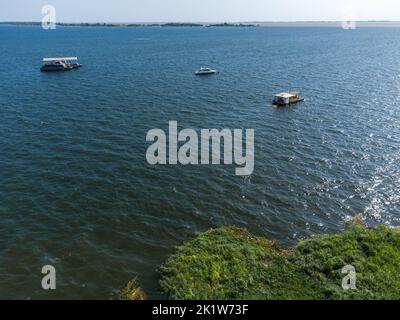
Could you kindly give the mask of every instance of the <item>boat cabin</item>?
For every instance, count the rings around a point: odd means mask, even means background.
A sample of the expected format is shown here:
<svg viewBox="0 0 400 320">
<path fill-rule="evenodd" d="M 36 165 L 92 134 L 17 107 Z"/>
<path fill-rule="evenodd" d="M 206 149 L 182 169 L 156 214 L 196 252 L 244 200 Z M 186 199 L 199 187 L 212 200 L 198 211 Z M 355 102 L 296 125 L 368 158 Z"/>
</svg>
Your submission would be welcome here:
<svg viewBox="0 0 400 320">
<path fill-rule="evenodd" d="M 276 105 L 288 105 L 296 103 L 304 100 L 304 99 L 300 97 L 300 93 L 298 92 L 283 92 L 274 96 L 274 98 L 273 103 Z"/>
</svg>

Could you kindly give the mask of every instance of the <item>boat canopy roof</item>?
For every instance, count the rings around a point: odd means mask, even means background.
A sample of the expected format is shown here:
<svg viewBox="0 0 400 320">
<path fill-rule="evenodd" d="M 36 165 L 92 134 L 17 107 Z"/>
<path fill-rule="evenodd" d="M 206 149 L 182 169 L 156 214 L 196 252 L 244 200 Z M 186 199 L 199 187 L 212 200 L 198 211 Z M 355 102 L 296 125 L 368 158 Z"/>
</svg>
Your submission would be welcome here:
<svg viewBox="0 0 400 320">
<path fill-rule="evenodd" d="M 283 93 L 280 93 L 274 96 L 277 98 L 290 98 L 295 97 L 299 94 L 296 92 L 291 93 L 285 92 L 281 92 Z"/>
<path fill-rule="evenodd" d="M 63 57 L 61 58 L 45 58 L 44 57 L 43 62 L 47 62 L 62 61 L 74 61 L 78 60 L 78 57 Z"/>
</svg>

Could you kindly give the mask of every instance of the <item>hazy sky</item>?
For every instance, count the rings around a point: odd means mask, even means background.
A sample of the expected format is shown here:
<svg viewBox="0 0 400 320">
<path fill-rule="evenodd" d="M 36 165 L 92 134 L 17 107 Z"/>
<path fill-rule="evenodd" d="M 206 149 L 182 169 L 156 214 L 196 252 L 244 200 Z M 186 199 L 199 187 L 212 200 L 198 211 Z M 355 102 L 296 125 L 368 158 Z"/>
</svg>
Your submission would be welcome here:
<svg viewBox="0 0 400 320">
<path fill-rule="evenodd" d="M 179 22 L 188 21 L 198 22 L 247 21 L 295 21 L 306 20 L 310 21 L 333 20 L 342 20 L 348 7 L 352 7 L 357 20 L 395 20 L 400 21 L 400 0 L 265 0 L 44 0 L 0 0 L 0 21 L 42 21 L 41 9 L 43 5 L 50 4 L 56 8 L 58 22 L 166 22 L 175 21 Z"/>
</svg>

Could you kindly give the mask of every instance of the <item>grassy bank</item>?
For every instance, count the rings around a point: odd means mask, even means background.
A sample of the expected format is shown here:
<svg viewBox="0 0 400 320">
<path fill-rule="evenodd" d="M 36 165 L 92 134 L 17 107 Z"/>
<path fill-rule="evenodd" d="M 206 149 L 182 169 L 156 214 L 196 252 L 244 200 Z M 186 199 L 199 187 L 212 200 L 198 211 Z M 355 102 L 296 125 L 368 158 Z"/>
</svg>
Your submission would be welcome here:
<svg viewBox="0 0 400 320">
<path fill-rule="evenodd" d="M 297 247 L 290 249 L 280 248 L 275 242 L 249 234 L 246 230 L 235 228 L 220 228 L 205 233 L 178 248 L 177 252 L 160 268 L 162 289 L 173 299 L 256 299 L 260 300 L 271 299 L 400 299 L 400 232 L 383 226 L 373 229 L 354 223 L 349 225 L 347 231 L 339 234 L 319 236 L 299 243 Z M 342 279 L 347 275 L 342 273 L 342 268 L 347 265 L 353 265 L 357 273 L 356 290 L 343 290 Z"/>
</svg>

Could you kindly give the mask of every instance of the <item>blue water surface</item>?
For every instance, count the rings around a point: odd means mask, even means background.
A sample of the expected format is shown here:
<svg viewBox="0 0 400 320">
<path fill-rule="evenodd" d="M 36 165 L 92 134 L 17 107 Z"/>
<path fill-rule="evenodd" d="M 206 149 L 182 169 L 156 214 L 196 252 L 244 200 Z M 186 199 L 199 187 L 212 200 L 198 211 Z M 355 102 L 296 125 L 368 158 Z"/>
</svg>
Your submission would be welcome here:
<svg viewBox="0 0 400 320">
<path fill-rule="evenodd" d="M 212 227 L 231 225 L 248 228 L 251 232 L 277 240 L 283 246 L 290 246 L 311 235 L 336 232 L 344 229 L 345 221 L 359 214 L 370 224 L 398 225 L 400 218 L 400 143 L 400 30 L 395 28 L 361 28 L 353 31 L 336 28 L 102 28 L 61 27 L 46 31 L 38 27 L 0 26 L 0 298 L 85 298 L 108 299 L 112 293 L 136 276 L 151 298 L 164 298 L 159 291 L 157 269 L 179 244 Z M 150 166 L 146 161 L 146 133 L 153 128 L 168 130 L 168 120 L 177 120 L 180 128 L 255 129 L 255 170 L 250 177 L 235 176 L 235 166 Z M 84 65 L 82 69 L 61 73 L 43 73 L 39 71 L 42 57 L 77 56 Z M 307 101 L 296 106 L 281 109 L 273 108 L 270 102 L 274 93 L 299 88 Z M 48 264 L 57 268 L 57 290 L 48 292 L 41 289 L 41 267 Z M 203 65 L 214 67 L 221 72 L 214 77 L 194 77 L 194 70 Z"/>
</svg>

